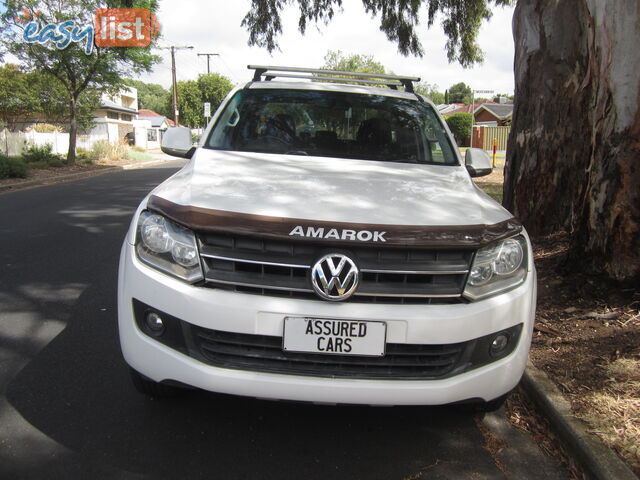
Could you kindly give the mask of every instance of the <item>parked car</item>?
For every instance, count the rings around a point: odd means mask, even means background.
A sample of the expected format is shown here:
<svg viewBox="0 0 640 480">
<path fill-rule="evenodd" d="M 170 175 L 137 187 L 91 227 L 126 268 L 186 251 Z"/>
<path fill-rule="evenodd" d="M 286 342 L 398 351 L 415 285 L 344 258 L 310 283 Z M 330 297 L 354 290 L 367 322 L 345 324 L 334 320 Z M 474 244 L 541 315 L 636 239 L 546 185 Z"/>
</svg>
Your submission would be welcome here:
<svg viewBox="0 0 640 480">
<path fill-rule="evenodd" d="M 144 393 L 160 397 L 184 386 L 243 396 L 327 403 L 386 405 L 424 405 L 472 403 L 486 409 L 497 408 L 523 375 L 530 345 L 536 300 L 536 276 L 530 242 L 519 221 L 475 186 L 470 177 L 491 173 L 491 161 L 483 150 L 469 149 L 463 162 L 449 129 L 430 101 L 412 92 L 416 78 L 384 75 L 337 72 L 279 67 L 249 67 L 255 70 L 253 81 L 230 92 L 195 147 L 188 128 L 167 129 L 161 145 L 164 152 L 191 160 L 177 173 L 153 190 L 140 204 L 123 245 L 119 268 L 118 310 L 121 347 L 136 387 Z"/>
</svg>

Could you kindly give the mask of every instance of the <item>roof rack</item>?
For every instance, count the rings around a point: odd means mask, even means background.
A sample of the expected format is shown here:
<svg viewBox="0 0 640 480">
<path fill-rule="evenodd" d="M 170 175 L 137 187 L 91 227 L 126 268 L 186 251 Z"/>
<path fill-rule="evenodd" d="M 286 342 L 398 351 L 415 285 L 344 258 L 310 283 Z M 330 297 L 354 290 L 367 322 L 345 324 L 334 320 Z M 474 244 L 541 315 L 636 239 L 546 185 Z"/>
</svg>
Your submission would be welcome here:
<svg viewBox="0 0 640 480">
<path fill-rule="evenodd" d="M 269 81 L 277 77 L 288 78 L 306 79 L 339 82 L 352 82 L 373 85 L 385 85 L 397 91 L 397 87 L 403 86 L 407 92 L 414 92 L 413 82 L 420 82 L 420 77 L 413 77 L 384 74 L 342 71 L 336 70 L 315 69 L 291 67 L 247 65 L 247 68 L 254 71 L 253 81 Z"/>
</svg>

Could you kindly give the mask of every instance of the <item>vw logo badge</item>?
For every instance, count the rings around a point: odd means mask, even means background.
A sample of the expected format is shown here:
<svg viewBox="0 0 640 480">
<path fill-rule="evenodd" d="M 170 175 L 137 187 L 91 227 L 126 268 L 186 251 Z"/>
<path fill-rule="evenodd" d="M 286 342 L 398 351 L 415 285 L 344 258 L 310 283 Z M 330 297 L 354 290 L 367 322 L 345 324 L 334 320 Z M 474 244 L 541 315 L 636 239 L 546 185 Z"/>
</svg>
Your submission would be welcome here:
<svg viewBox="0 0 640 480">
<path fill-rule="evenodd" d="M 359 282 L 359 270 L 353 261 L 345 255 L 338 253 L 331 253 L 320 258 L 313 266 L 311 272 L 311 282 L 314 290 L 321 298 L 332 301 L 340 301 L 349 298 L 355 291 Z"/>
</svg>

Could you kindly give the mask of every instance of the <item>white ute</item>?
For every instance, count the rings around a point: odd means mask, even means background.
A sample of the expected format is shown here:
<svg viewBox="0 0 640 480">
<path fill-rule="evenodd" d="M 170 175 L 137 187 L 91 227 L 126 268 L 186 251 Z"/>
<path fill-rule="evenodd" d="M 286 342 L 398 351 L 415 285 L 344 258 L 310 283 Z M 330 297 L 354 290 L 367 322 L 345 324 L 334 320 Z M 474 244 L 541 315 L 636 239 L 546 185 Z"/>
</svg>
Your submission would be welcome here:
<svg viewBox="0 0 640 480">
<path fill-rule="evenodd" d="M 189 129 L 178 127 L 166 131 L 162 142 L 165 153 L 191 159 L 181 170 L 152 191 L 138 207 L 122 249 L 119 271 L 118 306 L 120 341 L 136 387 L 144 393 L 161 397 L 187 387 L 237 395 L 325 403 L 385 405 L 424 405 L 471 403 L 486 409 L 497 408 L 522 377 L 530 346 L 536 299 L 536 278 L 530 242 L 524 229 L 512 215 L 475 186 L 470 177 L 491 173 L 491 162 L 483 150 L 469 149 L 463 161 L 447 126 L 430 101 L 412 92 L 417 78 L 294 68 L 253 66 L 253 81 L 230 92 L 194 147 Z"/>
</svg>

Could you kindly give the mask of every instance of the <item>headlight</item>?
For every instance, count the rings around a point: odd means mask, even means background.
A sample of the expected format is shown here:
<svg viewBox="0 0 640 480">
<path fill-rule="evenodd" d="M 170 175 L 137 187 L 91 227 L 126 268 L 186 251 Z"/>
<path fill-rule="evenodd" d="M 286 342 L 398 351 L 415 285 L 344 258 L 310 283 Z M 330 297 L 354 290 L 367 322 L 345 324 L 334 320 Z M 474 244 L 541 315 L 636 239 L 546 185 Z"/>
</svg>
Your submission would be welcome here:
<svg viewBox="0 0 640 480">
<path fill-rule="evenodd" d="M 528 263 L 527 256 L 528 249 L 526 240 L 524 236 L 520 235 L 490 245 L 477 251 L 467 281 L 464 296 L 472 300 L 476 300 L 490 296 L 518 286 L 523 282 L 526 276 Z"/>
<path fill-rule="evenodd" d="M 169 220 L 162 216 L 145 210 L 139 217 L 138 222 L 136 240 L 136 251 L 140 260 L 157 269 L 186 281 L 193 283 L 203 278 L 195 237 L 193 232 Z"/>
</svg>

